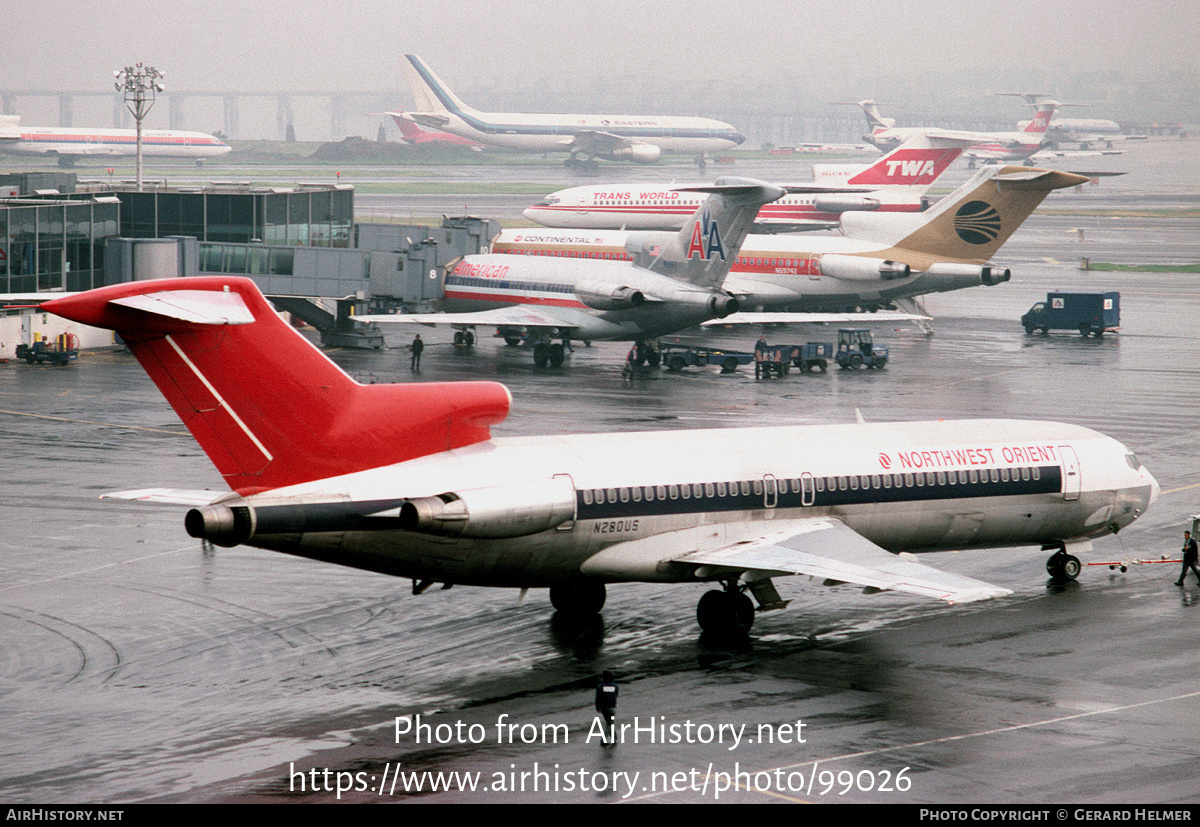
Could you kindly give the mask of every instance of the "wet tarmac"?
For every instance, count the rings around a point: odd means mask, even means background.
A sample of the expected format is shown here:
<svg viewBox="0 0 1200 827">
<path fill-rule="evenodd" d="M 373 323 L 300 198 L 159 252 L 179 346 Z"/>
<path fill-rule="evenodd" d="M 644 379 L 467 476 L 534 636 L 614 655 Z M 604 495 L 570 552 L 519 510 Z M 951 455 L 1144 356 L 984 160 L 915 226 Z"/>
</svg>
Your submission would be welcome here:
<svg viewBox="0 0 1200 827">
<path fill-rule="evenodd" d="M 1087 567 L 1076 584 L 1052 586 L 1038 548 L 930 555 L 923 561 L 1012 589 L 1012 596 L 966 607 L 788 577 L 776 581 L 790 607 L 760 615 L 747 642 L 736 646 L 701 638 L 693 616 L 702 586 L 611 586 L 601 623 L 583 629 L 557 621 L 544 593 L 462 588 L 412 595 L 409 582 L 252 549 L 203 549 L 182 530 L 182 510 L 97 500 L 104 491 L 155 486 L 221 488 L 220 478 L 128 354 L 88 354 L 70 368 L 0 364 L 0 435 L 6 448 L 0 594 L 0 793 L 7 802 L 534 801 L 599 802 L 1198 803 L 1192 722 L 1200 695 L 1200 586 L 1174 587 L 1177 566 Z M 937 333 L 929 339 L 911 327 L 875 328 L 893 353 L 888 369 L 766 379 L 699 369 L 620 376 L 625 344 L 578 345 L 563 370 L 536 370 L 529 353 L 488 339 L 466 353 L 430 332 L 419 377 L 409 370 L 404 336 L 383 352 L 336 351 L 330 355 L 363 382 L 498 378 L 514 392 L 513 412 L 496 435 L 833 422 L 964 417 L 1057 419 L 1094 427 L 1128 444 L 1157 477 L 1165 492 L 1148 514 L 1119 535 L 1100 541 L 1085 563 L 1174 553 L 1200 498 L 1197 466 L 1200 292 L 1194 275 L 1079 271 L 1076 261 L 1196 261 L 1199 218 L 1093 217 L 1080 242 L 1077 216 L 1036 215 L 1003 251 L 1013 282 L 928 298 Z M 1099 340 L 1066 333 L 1027 336 L 1015 319 L 1050 289 L 1121 290 L 1122 332 Z M 591 727 L 592 687 L 605 668 L 622 686 L 617 723 L 636 725 L 617 746 L 603 747 Z M 833 339 L 833 330 L 814 328 L 771 336 Z M 725 334 L 751 348 L 756 333 Z"/>
</svg>

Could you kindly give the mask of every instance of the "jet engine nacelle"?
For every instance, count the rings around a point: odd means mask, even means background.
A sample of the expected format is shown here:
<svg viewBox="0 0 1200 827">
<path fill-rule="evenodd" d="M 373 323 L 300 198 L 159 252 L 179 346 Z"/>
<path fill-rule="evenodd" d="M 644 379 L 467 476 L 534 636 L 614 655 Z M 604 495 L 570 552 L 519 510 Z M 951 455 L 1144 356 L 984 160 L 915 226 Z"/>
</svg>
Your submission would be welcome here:
<svg viewBox="0 0 1200 827">
<path fill-rule="evenodd" d="M 645 164 L 656 162 L 661 157 L 662 149 L 656 145 L 635 143 L 629 146 L 616 149 L 611 152 L 609 156 L 612 160 L 625 160 Z"/>
<path fill-rule="evenodd" d="M 1011 271 L 1006 268 L 1001 268 L 985 265 L 974 265 L 962 263 L 942 262 L 931 265 L 925 272 L 928 277 L 964 280 L 969 282 L 961 286 L 972 286 L 976 284 L 990 286 L 1009 281 L 1011 277 Z"/>
<path fill-rule="evenodd" d="M 879 200 L 872 198 L 848 195 L 821 195 L 814 198 L 813 206 L 817 211 L 827 213 L 838 213 L 856 211 L 870 211 L 879 209 L 881 205 Z"/>
<path fill-rule="evenodd" d="M 506 538 L 526 536 L 552 529 L 574 519 L 576 506 L 576 498 L 573 484 L 568 477 L 557 477 L 550 480 L 453 492 L 410 500 L 399 511 L 400 527 L 405 530 L 429 534 L 478 538 Z"/>
<path fill-rule="evenodd" d="M 582 303 L 591 308 L 604 311 L 626 309 L 641 306 L 645 301 L 645 296 L 641 291 L 626 285 L 620 285 L 609 282 L 593 280 L 578 282 L 574 288 L 575 295 Z"/>
<path fill-rule="evenodd" d="M 853 281 L 873 281 L 906 278 L 912 274 L 908 265 L 888 260 L 868 257 L 833 254 L 825 254 L 819 257 L 818 265 L 822 275 Z"/>
</svg>

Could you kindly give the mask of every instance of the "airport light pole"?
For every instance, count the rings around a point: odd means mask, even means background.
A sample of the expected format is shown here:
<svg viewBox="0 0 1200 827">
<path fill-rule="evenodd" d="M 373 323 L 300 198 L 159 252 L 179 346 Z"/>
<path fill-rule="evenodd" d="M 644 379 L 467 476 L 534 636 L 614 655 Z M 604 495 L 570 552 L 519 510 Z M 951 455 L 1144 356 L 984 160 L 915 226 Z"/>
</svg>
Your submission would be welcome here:
<svg viewBox="0 0 1200 827">
<path fill-rule="evenodd" d="M 136 153 L 137 161 L 136 184 L 138 192 L 142 190 L 143 180 L 142 124 L 145 115 L 154 104 L 156 93 L 164 91 L 160 80 L 166 75 L 153 67 L 139 63 L 134 66 L 128 66 L 114 72 L 116 90 L 124 92 L 124 99 L 129 110 L 134 116 L 136 124 Z"/>
</svg>

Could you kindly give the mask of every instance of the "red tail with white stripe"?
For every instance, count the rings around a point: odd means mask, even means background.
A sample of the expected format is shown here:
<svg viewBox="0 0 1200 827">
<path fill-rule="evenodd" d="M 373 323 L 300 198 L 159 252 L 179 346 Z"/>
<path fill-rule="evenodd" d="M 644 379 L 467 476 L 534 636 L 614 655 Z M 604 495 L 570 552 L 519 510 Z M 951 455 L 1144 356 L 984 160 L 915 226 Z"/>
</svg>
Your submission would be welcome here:
<svg viewBox="0 0 1200 827">
<path fill-rule="evenodd" d="M 249 278 L 204 277 L 121 284 L 47 302 L 41 308 L 88 325 L 117 330 L 233 490 L 243 495 L 382 466 L 490 439 L 489 426 L 505 419 L 511 399 L 504 385 L 484 382 L 359 385 L 279 317 Z"/>
</svg>

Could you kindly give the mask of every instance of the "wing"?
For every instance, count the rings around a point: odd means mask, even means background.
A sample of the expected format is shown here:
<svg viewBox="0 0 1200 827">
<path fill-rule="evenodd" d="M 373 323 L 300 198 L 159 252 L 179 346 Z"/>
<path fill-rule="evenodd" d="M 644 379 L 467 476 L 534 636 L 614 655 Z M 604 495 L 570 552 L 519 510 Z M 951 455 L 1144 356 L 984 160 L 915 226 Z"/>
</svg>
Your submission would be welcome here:
<svg viewBox="0 0 1200 827">
<path fill-rule="evenodd" d="M 819 312 L 739 312 L 721 319 L 714 319 L 701 323 L 701 327 L 712 327 L 724 325 L 810 323 L 852 323 L 856 324 L 874 322 L 883 323 L 917 321 L 931 321 L 932 317 L 926 315 L 893 311 L 879 311 L 872 313 L 851 312 L 847 313 Z"/>
<path fill-rule="evenodd" d="M 751 570 L 761 575 L 798 574 L 861 585 L 873 589 L 902 591 L 955 603 L 968 602 L 1008 595 L 1011 591 L 976 579 L 948 573 L 918 562 L 912 554 L 893 554 L 876 545 L 836 518 L 813 518 L 744 524 L 724 533 L 709 525 L 704 533 L 690 530 L 652 537 L 649 542 L 638 540 L 609 546 L 583 565 L 585 573 L 618 577 L 630 571 L 661 570 L 663 566 L 695 565 L 699 576 Z M 681 547 L 691 545 L 693 550 L 680 551 Z"/>
<path fill-rule="evenodd" d="M 444 325 L 460 326 L 469 325 L 493 325 L 501 327 L 511 327 L 573 329 L 586 325 L 591 319 L 589 314 L 569 308 L 544 307 L 529 305 L 514 305 L 489 310 L 458 313 L 424 313 L 353 316 L 354 320 L 366 323 L 397 324 L 417 324 L 429 326 Z"/>
<path fill-rule="evenodd" d="M 590 155 L 607 155 L 619 150 L 629 148 L 632 144 L 628 139 L 611 133 L 598 131 L 582 131 L 575 133 L 572 140 L 563 142 L 571 149 Z"/>
</svg>

